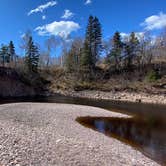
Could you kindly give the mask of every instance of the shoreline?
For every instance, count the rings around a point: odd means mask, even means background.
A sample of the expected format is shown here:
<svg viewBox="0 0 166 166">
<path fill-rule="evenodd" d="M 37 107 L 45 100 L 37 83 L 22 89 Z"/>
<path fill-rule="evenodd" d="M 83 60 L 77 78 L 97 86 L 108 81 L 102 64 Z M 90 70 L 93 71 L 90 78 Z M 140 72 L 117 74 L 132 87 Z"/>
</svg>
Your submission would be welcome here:
<svg viewBox="0 0 166 166">
<path fill-rule="evenodd" d="M 58 90 L 51 94 L 53 95 L 58 94 L 66 96 L 74 97 L 85 98 L 94 99 L 103 100 L 101 99 L 114 101 L 127 102 L 137 103 L 154 104 L 159 104 L 166 105 L 166 95 L 150 94 L 146 93 L 126 92 L 119 92 L 121 91 L 115 92 L 106 92 L 94 90 L 75 91 L 74 91 L 66 90 Z"/>
<path fill-rule="evenodd" d="M 35 94 L 37 95 L 13 96 L 0 96 L 0 99 L 4 100 L 7 99 L 19 98 L 19 99 L 23 97 L 24 98 L 35 98 L 39 96 L 48 97 L 59 95 L 62 95 L 68 97 L 75 97 L 92 99 L 101 100 L 110 100 L 110 101 L 135 103 L 152 104 L 166 105 L 166 94 L 151 94 L 140 92 L 141 93 L 136 92 L 132 92 L 120 91 L 112 92 L 114 91 L 107 92 L 95 90 L 85 90 L 81 91 L 67 90 L 54 90 L 53 92 L 49 92 L 49 91 L 43 93 Z"/>
<path fill-rule="evenodd" d="M 85 165 L 89 166 L 94 165 L 104 165 L 102 166 L 110 165 L 115 166 L 119 165 L 126 166 L 126 165 L 159 166 L 160 164 L 156 161 L 144 155 L 143 152 L 116 139 L 104 135 L 89 128 L 86 128 L 75 121 L 76 117 L 83 117 L 90 116 L 97 117 L 101 116 L 108 117 L 114 117 L 123 118 L 128 116 L 123 114 L 111 112 L 103 109 L 87 106 L 70 105 L 66 104 L 44 103 L 17 103 L 13 104 L 9 104 L 0 106 L 0 113 L 1 117 L 0 122 L 1 127 L 0 142 L 2 142 L 0 150 L 0 165 L 38 165 L 43 166 L 48 165 L 52 166 L 55 165 L 59 166 L 66 165 L 77 165 L 75 166 Z"/>
</svg>

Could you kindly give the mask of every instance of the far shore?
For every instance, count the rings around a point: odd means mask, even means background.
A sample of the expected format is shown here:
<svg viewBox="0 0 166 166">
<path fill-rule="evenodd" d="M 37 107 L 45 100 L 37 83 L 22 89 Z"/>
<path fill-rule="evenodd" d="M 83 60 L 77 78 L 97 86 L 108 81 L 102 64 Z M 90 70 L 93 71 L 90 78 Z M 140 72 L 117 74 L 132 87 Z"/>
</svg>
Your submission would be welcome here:
<svg viewBox="0 0 166 166">
<path fill-rule="evenodd" d="M 130 102 L 139 103 L 159 104 L 163 104 L 166 105 L 166 94 L 158 95 L 160 94 L 151 94 L 145 93 L 139 92 L 141 93 L 133 92 L 125 92 L 121 91 L 115 92 L 107 92 L 92 90 L 77 91 L 67 90 L 58 90 L 53 93 L 57 93 L 62 95 L 74 97 L 86 98 L 95 99 L 102 99 L 118 101 Z"/>
</svg>

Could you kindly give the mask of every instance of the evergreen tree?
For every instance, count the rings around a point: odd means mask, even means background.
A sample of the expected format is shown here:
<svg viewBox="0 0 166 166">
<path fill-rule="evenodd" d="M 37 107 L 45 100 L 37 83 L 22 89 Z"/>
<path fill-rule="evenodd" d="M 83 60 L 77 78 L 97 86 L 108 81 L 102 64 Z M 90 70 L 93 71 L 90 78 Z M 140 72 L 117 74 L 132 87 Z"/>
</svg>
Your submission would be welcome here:
<svg viewBox="0 0 166 166">
<path fill-rule="evenodd" d="M 94 63 L 96 63 L 99 59 L 100 54 L 102 50 L 102 34 L 101 25 L 97 17 L 95 17 L 93 23 L 94 39 L 93 48 L 94 46 L 93 50 L 92 54 L 93 52 Z"/>
<path fill-rule="evenodd" d="M 85 41 L 83 51 L 82 49 L 81 63 L 82 64 L 80 64 L 83 69 L 85 69 L 85 68 L 89 70 L 89 72 L 92 67 L 92 65 L 91 65 L 93 60 L 92 57 L 91 49 L 90 48 L 87 41 Z"/>
<path fill-rule="evenodd" d="M 12 41 L 11 40 L 8 47 L 8 51 L 10 56 L 10 60 L 11 62 L 16 61 L 16 58 L 15 49 L 14 45 Z"/>
<path fill-rule="evenodd" d="M 25 61 L 29 71 L 32 72 L 37 72 L 38 68 L 39 58 L 39 53 L 38 48 L 34 43 L 32 38 L 30 35 L 26 48 L 26 61 Z"/>
<path fill-rule="evenodd" d="M 3 66 L 4 68 L 5 64 L 5 63 L 9 63 L 10 61 L 10 56 L 8 52 L 8 46 L 2 45 L 0 52 L 1 63 Z"/>
<path fill-rule="evenodd" d="M 97 61 L 98 61 L 100 54 L 100 53 L 102 49 L 102 38 L 101 25 L 97 17 L 90 16 L 88 21 L 88 25 L 86 31 L 86 37 L 85 35 L 86 44 L 88 45 L 91 52 L 92 60 L 92 64 L 91 64 L 94 70 Z"/>
<path fill-rule="evenodd" d="M 119 68 L 119 65 L 122 52 L 123 46 L 123 42 L 121 41 L 121 37 L 119 32 L 118 31 L 114 34 L 112 42 L 112 49 L 110 55 L 110 57 L 114 57 L 115 61 L 116 70 L 120 69 Z"/>
<path fill-rule="evenodd" d="M 92 53 L 88 42 L 86 40 L 84 43 L 84 46 L 81 52 L 80 68 L 81 76 L 83 79 L 89 79 L 91 78 L 92 70 L 93 70 L 92 67 L 93 69 L 92 63 L 93 65 Z"/>
<path fill-rule="evenodd" d="M 93 27 L 93 20 L 94 20 L 93 16 L 90 16 L 89 18 L 87 27 L 86 32 L 85 39 L 87 44 L 89 45 L 90 49 L 92 49 L 93 45 L 94 38 Z"/>
</svg>

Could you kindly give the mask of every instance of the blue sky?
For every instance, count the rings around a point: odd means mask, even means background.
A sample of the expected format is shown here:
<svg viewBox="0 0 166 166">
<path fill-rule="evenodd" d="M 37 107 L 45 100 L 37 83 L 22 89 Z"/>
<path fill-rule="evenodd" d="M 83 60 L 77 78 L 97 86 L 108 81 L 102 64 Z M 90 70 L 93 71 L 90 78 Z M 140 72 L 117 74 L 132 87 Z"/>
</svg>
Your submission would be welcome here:
<svg viewBox="0 0 166 166">
<path fill-rule="evenodd" d="M 33 34 L 34 40 L 42 45 L 47 38 L 51 35 L 59 35 L 65 39 L 68 35 L 75 36 L 83 36 L 84 34 L 87 23 L 88 16 L 91 14 L 98 17 L 102 25 L 103 33 L 103 37 L 107 38 L 113 35 L 114 32 L 118 30 L 124 34 L 129 33 L 132 31 L 141 32 L 148 30 L 153 33 L 155 33 L 163 29 L 166 25 L 166 0 L 50 0 L 1 0 L 0 9 L 0 18 L 1 22 L 0 35 L 0 43 L 7 44 L 11 40 L 13 40 L 16 46 L 18 52 L 20 52 L 19 46 L 21 42 L 21 37 L 27 30 L 31 30 Z"/>
</svg>

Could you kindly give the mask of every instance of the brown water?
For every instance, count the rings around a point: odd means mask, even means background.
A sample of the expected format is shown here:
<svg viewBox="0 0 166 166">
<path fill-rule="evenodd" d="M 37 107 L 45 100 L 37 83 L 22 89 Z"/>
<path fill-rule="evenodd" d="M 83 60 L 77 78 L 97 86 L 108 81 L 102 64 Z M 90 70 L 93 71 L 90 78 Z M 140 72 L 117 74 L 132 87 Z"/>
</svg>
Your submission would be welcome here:
<svg viewBox="0 0 166 166">
<path fill-rule="evenodd" d="M 161 122 L 154 119 L 149 119 L 143 120 L 139 118 L 133 117 L 135 118 L 121 118 L 101 117 L 79 117 L 81 118 L 77 118 L 77 123 L 78 122 L 86 127 L 91 128 L 106 135 L 117 139 L 127 144 L 132 146 L 143 153 L 145 155 L 163 165 L 166 165 L 166 127 L 164 123 L 165 122 Z"/>
<path fill-rule="evenodd" d="M 147 156 L 163 165 L 166 165 L 166 105 L 144 104 L 140 103 L 118 102 L 105 100 L 95 100 L 83 98 L 76 98 L 57 95 L 56 96 L 48 97 L 21 98 L 14 98 L 0 99 L 0 104 L 22 102 L 29 102 L 60 103 L 77 104 L 81 105 L 85 105 L 103 108 L 114 112 L 118 112 L 130 115 L 133 117 L 129 119 L 123 118 L 99 117 L 81 117 L 77 118 L 77 121 L 86 127 L 91 128 L 100 132 L 108 136 L 113 137 L 137 149 Z"/>
</svg>

